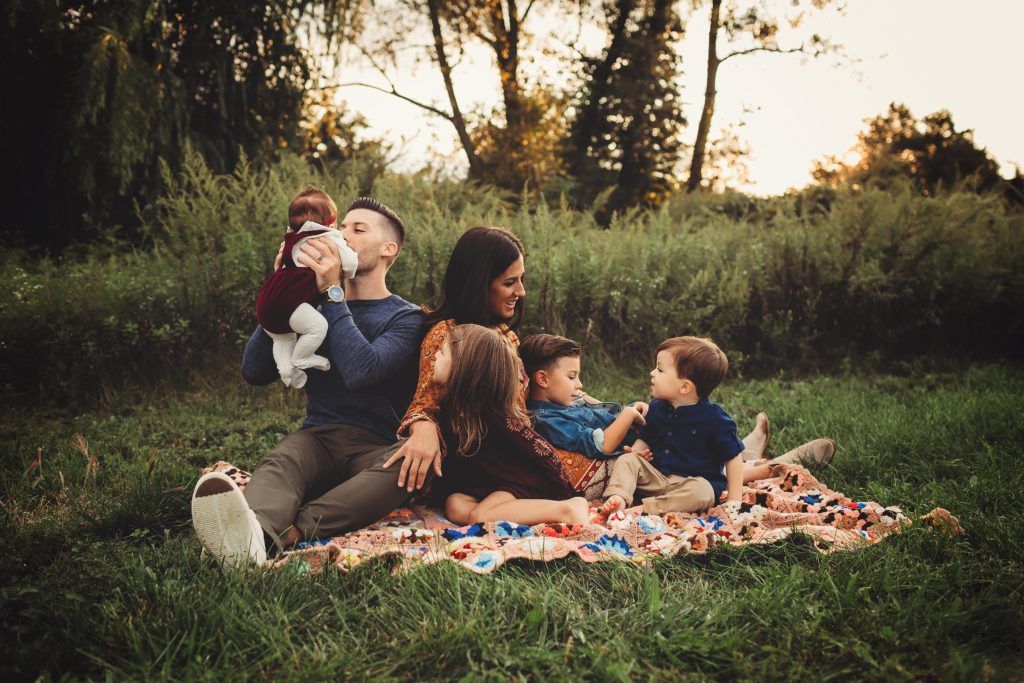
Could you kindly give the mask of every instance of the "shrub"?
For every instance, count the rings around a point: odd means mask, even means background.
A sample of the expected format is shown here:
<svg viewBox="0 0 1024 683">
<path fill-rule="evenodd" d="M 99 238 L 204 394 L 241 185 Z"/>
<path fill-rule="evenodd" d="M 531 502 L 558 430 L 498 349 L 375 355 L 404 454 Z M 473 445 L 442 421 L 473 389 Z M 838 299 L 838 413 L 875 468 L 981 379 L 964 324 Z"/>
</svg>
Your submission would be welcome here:
<svg viewBox="0 0 1024 683">
<path fill-rule="evenodd" d="M 146 210 L 146 244 L 118 244 L 72 259 L 30 261 L 23 253 L 9 253 L 0 266 L 8 286 L 0 295 L 3 328 L 0 362 L 10 385 L 39 394 L 68 397 L 94 392 L 111 382 L 162 377 L 241 348 L 255 324 L 254 301 L 281 239 L 288 201 L 296 189 L 310 181 L 328 189 L 342 206 L 366 186 L 405 217 L 410 231 L 405 249 L 389 275 L 392 290 L 417 304 L 433 299 L 455 239 L 473 224 L 505 225 L 523 238 L 528 252 L 526 331 L 551 331 L 579 339 L 589 349 L 620 361 L 647 362 L 655 345 L 668 335 L 699 334 L 716 338 L 737 365 L 751 372 L 828 366 L 848 357 L 904 358 L 925 352 L 973 356 L 1015 352 L 1024 337 L 1023 215 L 1007 208 L 998 197 L 956 191 L 924 199 L 905 186 L 854 193 L 832 190 L 824 200 L 816 190 L 766 201 L 736 195 L 676 198 L 656 212 L 630 211 L 616 217 L 608 230 L 598 226 L 591 214 L 522 199 L 517 206 L 498 191 L 419 175 L 372 175 L 355 160 L 324 174 L 293 158 L 266 169 L 243 163 L 230 175 L 213 175 L 197 155 L 191 155 L 163 198 Z"/>
</svg>

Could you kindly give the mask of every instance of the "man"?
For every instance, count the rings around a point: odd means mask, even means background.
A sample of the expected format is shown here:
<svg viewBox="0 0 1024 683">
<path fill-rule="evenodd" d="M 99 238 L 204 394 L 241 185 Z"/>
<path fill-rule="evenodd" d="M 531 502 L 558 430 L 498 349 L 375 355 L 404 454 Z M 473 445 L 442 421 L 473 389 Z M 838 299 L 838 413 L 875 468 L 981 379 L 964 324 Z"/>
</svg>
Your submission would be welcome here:
<svg viewBox="0 0 1024 683">
<path fill-rule="evenodd" d="M 421 309 L 389 292 L 385 274 L 400 252 L 405 235 L 405 225 L 393 211 L 375 199 L 364 196 L 353 201 L 338 228 L 359 259 L 356 277 L 343 283 L 339 250 L 328 240 L 309 240 L 297 260 L 314 271 L 324 299 L 319 308 L 329 325 L 326 341 L 317 352 L 330 360 L 330 371 L 310 371 L 307 382 L 307 416 L 300 430 L 287 436 L 260 461 L 243 493 L 224 473 L 205 474 L 196 485 L 192 500 L 193 523 L 202 545 L 222 564 L 233 566 L 265 562 L 268 543 L 284 550 L 304 538 L 325 537 L 365 526 L 407 502 L 410 492 L 397 485 L 399 469 L 381 467 L 400 447 L 394 434 L 415 386 L 417 357 L 422 335 Z M 241 373 L 248 383 L 268 385 L 279 378 L 270 337 L 258 326 L 246 345 Z"/>
</svg>

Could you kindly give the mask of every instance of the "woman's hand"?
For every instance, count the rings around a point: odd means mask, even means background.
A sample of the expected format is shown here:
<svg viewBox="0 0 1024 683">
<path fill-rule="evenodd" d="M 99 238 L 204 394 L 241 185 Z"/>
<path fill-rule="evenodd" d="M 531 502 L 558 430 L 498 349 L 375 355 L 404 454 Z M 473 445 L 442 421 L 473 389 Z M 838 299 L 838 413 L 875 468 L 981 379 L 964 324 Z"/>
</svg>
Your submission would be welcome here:
<svg viewBox="0 0 1024 683">
<path fill-rule="evenodd" d="M 410 438 L 382 465 L 386 469 L 399 460 L 403 460 L 397 483 L 399 487 L 405 486 L 410 493 L 414 489 L 421 489 L 432 466 L 436 476 L 442 476 L 441 465 L 440 439 L 436 426 L 428 420 L 421 420 L 412 425 Z"/>
<path fill-rule="evenodd" d="M 301 253 L 296 260 L 303 265 L 308 266 L 316 275 L 318 291 L 324 292 L 331 286 L 341 285 L 341 258 L 337 247 L 333 242 L 316 237 L 303 242 L 300 246 Z"/>
<path fill-rule="evenodd" d="M 281 268 L 283 264 L 283 259 L 285 246 L 285 242 L 283 240 L 280 245 L 279 250 L 276 256 L 274 261 L 273 270 L 275 271 Z"/>
</svg>

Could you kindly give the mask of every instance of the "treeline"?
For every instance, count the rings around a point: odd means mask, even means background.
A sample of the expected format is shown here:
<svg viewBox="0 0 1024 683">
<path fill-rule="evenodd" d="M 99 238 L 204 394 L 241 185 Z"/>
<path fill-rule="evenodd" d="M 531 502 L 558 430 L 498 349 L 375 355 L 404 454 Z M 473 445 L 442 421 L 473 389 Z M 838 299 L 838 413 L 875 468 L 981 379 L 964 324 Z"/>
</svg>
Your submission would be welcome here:
<svg viewBox="0 0 1024 683">
<path fill-rule="evenodd" d="M 655 211 L 635 210 L 618 214 L 606 229 L 592 213 L 527 199 L 514 203 L 498 191 L 455 182 L 437 183 L 420 177 L 385 174 L 369 180 L 374 193 L 406 217 L 411 237 L 390 276 L 393 291 L 419 304 L 432 299 L 453 244 L 461 232 L 476 224 L 504 224 L 523 238 L 528 250 L 527 329 L 566 333 L 619 363 L 647 363 L 654 344 L 667 336 L 688 333 L 714 336 L 744 372 L 832 368 L 846 359 L 898 360 L 927 353 L 974 357 L 990 354 L 1017 355 L 1024 344 L 1024 217 L 996 195 L 953 189 L 924 198 L 910 182 L 895 182 L 886 190 L 816 188 L 784 198 L 757 200 L 741 195 L 678 195 Z M 254 325 L 254 298 L 277 250 L 286 203 L 296 188 L 312 180 L 328 188 L 342 201 L 358 193 L 367 179 L 342 168 L 337 176 L 315 176 L 297 156 L 263 171 L 244 162 L 231 174 L 212 173 L 198 154 L 190 154 L 180 174 L 166 177 L 168 192 L 146 211 L 145 248 L 113 244 L 78 258 L 27 259 L 24 252 L 7 252 L 2 266 L 0 371 L 9 390 L 65 400 L 102 392 L 125 381 L 149 381 L 225 357 L 233 361 Z"/>
</svg>

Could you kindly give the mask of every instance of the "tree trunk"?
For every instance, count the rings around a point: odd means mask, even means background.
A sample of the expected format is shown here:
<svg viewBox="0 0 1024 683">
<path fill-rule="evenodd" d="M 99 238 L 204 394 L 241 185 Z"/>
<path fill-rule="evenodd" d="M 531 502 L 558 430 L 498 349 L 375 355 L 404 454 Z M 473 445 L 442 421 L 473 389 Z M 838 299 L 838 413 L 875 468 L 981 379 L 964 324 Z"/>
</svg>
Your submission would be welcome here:
<svg viewBox="0 0 1024 683">
<path fill-rule="evenodd" d="M 505 8 L 500 0 L 492 0 L 490 10 L 491 28 L 496 40 L 493 45 L 499 72 L 505 112 L 506 128 L 514 145 L 517 150 L 522 148 L 524 131 L 522 91 L 518 76 L 518 59 L 519 17 L 515 0 L 506 0 L 508 13 L 506 28 Z"/>
<path fill-rule="evenodd" d="M 686 185 L 687 192 L 692 192 L 700 187 L 702 179 L 702 171 L 708 134 L 715 104 L 717 71 L 720 61 L 718 57 L 716 44 L 718 31 L 720 26 L 720 16 L 721 0 L 713 0 L 712 4 L 711 19 L 709 30 L 709 40 L 707 66 L 707 79 L 705 91 L 704 103 L 694 145 L 689 176 Z"/>
<path fill-rule="evenodd" d="M 451 68 L 446 56 L 438 9 L 438 0 L 426 0 L 432 28 L 437 62 L 441 71 L 452 111 L 451 121 L 455 128 L 469 164 L 469 178 L 478 179 L 482 173 L 481 163 L 469 134 L 456 97 L 451 76 Z"/>
</svg>

